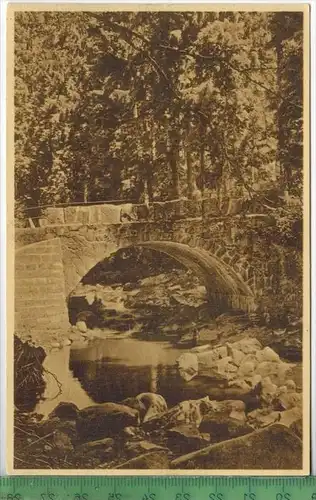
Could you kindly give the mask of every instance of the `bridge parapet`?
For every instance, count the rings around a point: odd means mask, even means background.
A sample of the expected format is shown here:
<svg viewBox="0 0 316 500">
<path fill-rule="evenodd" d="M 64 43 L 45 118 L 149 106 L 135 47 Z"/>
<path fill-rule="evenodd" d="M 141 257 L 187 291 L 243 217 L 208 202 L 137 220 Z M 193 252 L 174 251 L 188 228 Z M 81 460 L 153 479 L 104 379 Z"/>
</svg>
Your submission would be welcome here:
<svg viewBox="0 0 316 500">
<path fill-rule="evenodd" d="M 81 205 L 61 207 L 48 207 L 41 210 L 41 215 L 31 218 L 33 224 L 38 227 L 79 224 L 117 224 L 127 222 L 155 222 L 179 220 L 187 218 L 210 217 L 215 217 L 220 215 L 219 204 L 217 198 L 212 198 L 191 200 L 183 198 L 174 200 L 160 202 L 156 201 L 150 204 L 137 204 L 125 203 L 115 204 L 105 203 L 101 204 Z M 222 203 L 226 214 L 229 201 Z"/>
<path fill-rule="evenodd" d="M 110 223 L 109 207 L 100 206 L 82 207 L 66 207 L 62 209 L 51 209 L 46 212 L 47 219 L 42 226 L 16 229 L 15 234 L 16 262 L 16 307 L 18 318 L 17 324 L 24 325 L 33 324 L 37 316 L 44 326 L 58 325 L 59 319 L 63 324 L 67 312 L 66 299 L 81 280 L 96 264 L 123 248 L 136 245 L 147 246 L 158 250 L 170 248 L 170 256 L 182 261 L 185 251 L 188 257 L 187 262 L 190 269 L 200 272 L 201 278 L 207 281 L 206 285 L 211 299 L 217 300 L 220 295 L 233 307 L 248 310 L 255 306 L 255 302 L 269 290 L 272 275 L 275 271 L 266 264 L 271 261 L 271 255 L 263 247 L 264 240 L 256 242 L 249 234 L 249 229 L 240 216 L 215 215 L 211 217 L 199 216 L 202 204 L 186 200 L 176 200 L 175 202 L 157 203 L 149 207 L 142 205 L 126 207 L 116 207 L 116 223 Z M 215 291 L 215 281 L 224 275 L 230 283 L 242 285 L 243 290 L 222 290 L 221 285 Z M 266 215 L 248 216 L 254 230 L 257 224 L 269 224 Z M 192 217 L 192 211 L 190 204 L 194 204 L 196 217 Z M 254 245 L 263 249 L 260 253 L 255 251 Z M 138 211 L 135 218 L 135 212 L 128 212 L 127 208 Z M 44 301 L 47 290 L 49 299 Z M 232 294 L 231 301 L 227 295 Z"/>
</svg>

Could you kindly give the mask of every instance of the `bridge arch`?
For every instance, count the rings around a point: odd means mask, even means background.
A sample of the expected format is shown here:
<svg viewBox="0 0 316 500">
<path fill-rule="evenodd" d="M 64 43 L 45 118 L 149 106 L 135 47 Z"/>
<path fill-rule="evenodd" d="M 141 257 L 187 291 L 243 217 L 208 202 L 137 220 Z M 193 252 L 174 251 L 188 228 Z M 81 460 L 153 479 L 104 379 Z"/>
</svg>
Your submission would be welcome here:
<svg viewBox="0 0 316 500">
<path fill-rule="evenodd" d="M 206 245 L 202 226 L 195 221 L 190 221 L 185 228 L 182 221 L 180 226 L 167 224 L 165 228 L 143 224 L 130 224 L 91 226 L 73 226 L 26 229 L 19 232 L 17 242 L 15 287 L 16 324 L 23 329 L 43 328 L 54 329 L 63 327 L 68 321 L 67 299 L 82 279 L 95 265 L 121 249 L 139 246 L 167 254 L 195 273 L 205 285 L 209 296 L 214 302 L 221 296 L 228 307 L 250 311 L 255 307 L 255 301 L 250 279 L 245 279 L 244 268 L 239 272 L 239 266 L 229 265 L 238 259 L 238 254 L 232 255 Z"/>
<path fill-rule="evenodd" d="M 189 245 L 177 242 L 167 241 L 148 241 L 129 245 L 122 246 L 110 254 L 97 261 L 95 265 L 106 258 L 114 255 L 119 251 L 126 249 L 139 247 L 152 250 L 155 252 L 163 253 L 175 260 L 194 273 L 201 281 L 205 285 L 210 302 L 217 303 L 219 309 L 231 308 L 247 310 L 251 310 L 254 305 L 254 296 L 250 287 L 234 269 L 214 254 L 199 248 L 191 247 Z M 81 278 L 80 282 L 84 277 L 94 266 L 89 267 L 92 260 L 88 259 L 87 264 L 86 272 Z M 84 256 L 81 261 L 84 262 Z"/>
</svg>

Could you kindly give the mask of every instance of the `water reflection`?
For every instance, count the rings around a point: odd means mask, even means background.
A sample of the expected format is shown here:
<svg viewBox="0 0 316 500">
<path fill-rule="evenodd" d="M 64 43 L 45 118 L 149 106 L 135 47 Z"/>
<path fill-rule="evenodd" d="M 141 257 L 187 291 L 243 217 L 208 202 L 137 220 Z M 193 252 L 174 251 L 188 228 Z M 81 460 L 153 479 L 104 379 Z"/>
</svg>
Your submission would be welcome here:
<svg viewBox="0 0 316 500">
<path fill-rule="evenodd" d="M 88 395 L 83 388 L 79 380 L 75 378 L 69 366 L 70 352 L 70 347 L 64 347 L 63 349 L 50 353 L 45 359 L 43 366 L 46 370 L 45 377 L 46 387 L 42 399 L 36 407 L 35 411 L 46 416 L 54 409 L 59 402 L 64 401 L 75 403 L 79 408 L 83 408 L 92 404 L 93 404 L 93 401 Z"/>
<path fill-rule="evenodd" d="M 179 355 L 179 350 L 171 347 L 169 343 L 161 343 L 149 342 L 132 339 L 119 340 L 115 339 L 109 339 L 105 341 L 100 340 L 95 342 L 86 349 L 72 349 L 70 355 L 70 366 L 74 375 L 81 383 L 86 392 L 95 402 L 100 403 L 107 401 L 119 402 L 128 397 L 135 396 L 142 392 L 154 392 L 165 393 L 168 385 L 176 380 L 178 376 L 175 366 L 176 359 Z"/>
<path fill-rule="evenodd" d="M 45 369 L 56 375 L 61 385 L 59 394 L 58 386 L 54 377 L 48 375 L 48 382 L 45 393 L 46 400 L 40 402 L 35 411 L 47 415 L 61 401 L 67 401 L 75 403 L 80 409 L 90 405 L 109 401 L 118 402 L 143 392 L 155 392 L 163 395 L 170 406 L 186 399 L 195 399 L 206 395 L 221 396 L 222 391 L 217 381 L 207 377 L 197 377 L 189 382 L 185 382 L 180 378 L 176 366 L 176 360 L 182 351 L 165 342 L 151 342 L 133 339 L 109 339 L 94 341 L 88 345 L 67 348 L 50 354 L 45 361 Z"/>
</svg>

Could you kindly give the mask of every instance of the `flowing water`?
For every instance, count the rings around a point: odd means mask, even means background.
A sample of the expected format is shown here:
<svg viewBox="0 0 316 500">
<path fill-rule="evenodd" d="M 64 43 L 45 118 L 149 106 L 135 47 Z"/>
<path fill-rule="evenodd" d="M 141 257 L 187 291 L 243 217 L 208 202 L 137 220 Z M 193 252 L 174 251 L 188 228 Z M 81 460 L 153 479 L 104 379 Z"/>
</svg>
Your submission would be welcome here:
<svg viewBox="0 0 316 500">
<path fill-rule="evenodd" d="M 109 401 L 118 402 L 143 392 L 155 392 L 163 395 L 169 405 L 173 405 L 185 399 L 202 397 L 216 389 L 216 381 L 199 377 L 188 383 L 183 381 L 178 374 L 176 366 L 176 360 L 183 351 L 167 342 L 157 342 L 126 338 L 118 339 L 95 340 L 86 345 L 74 345 L 49 354 L 45 360 L 44 366 L 47 371 L 46 376 L 47 385 L 43 400 L 36 406 L 36 411 L 47 416 L 60 401 L 73 402 L 80 408 Z"/>
</svg>

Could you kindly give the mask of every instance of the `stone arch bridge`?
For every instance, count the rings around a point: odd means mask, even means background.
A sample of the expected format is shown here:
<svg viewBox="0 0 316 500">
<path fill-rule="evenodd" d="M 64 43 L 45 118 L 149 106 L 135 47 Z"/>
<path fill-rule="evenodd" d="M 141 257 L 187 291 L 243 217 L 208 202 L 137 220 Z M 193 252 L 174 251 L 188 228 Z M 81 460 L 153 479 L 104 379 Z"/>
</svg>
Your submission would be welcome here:
<svg viewBox="0 0 316 500">
<path fill-rule="evenodd" d="M 68 296 L 90 269 L 101 261 L 122 248 L 140 245 L 159 252 L 164 252 L 190 269 L 200 277 L 206 287 L 210 301 L 219 301 L 224 309 L 229 307 L 251 311 L 255 306 L 255 298 L 258 293 L 258 286 L 254 270 L 241 246 L 232 241 L 231 231 L 227 231 L 225 222 L 215 218 L 212 223 L 199 216 L 195 217 L 184 217 L 167 208 L 163 214 L 160 206 L 159 218 L 156 213 L 133 217 L 129 216 L 129 221 L 115 218 L 108 207 L 98 205 L 86 207 L 70 207 L 69 213 L 73 218 L 67 218 L 67 209 L 51 209 L 46 219 L 40 221 L 38 227 L 16 229 L 15 236 L 15 331 L 52 330 L 60 329 L 69 325 L 67 302 Z"/>
</svg>

